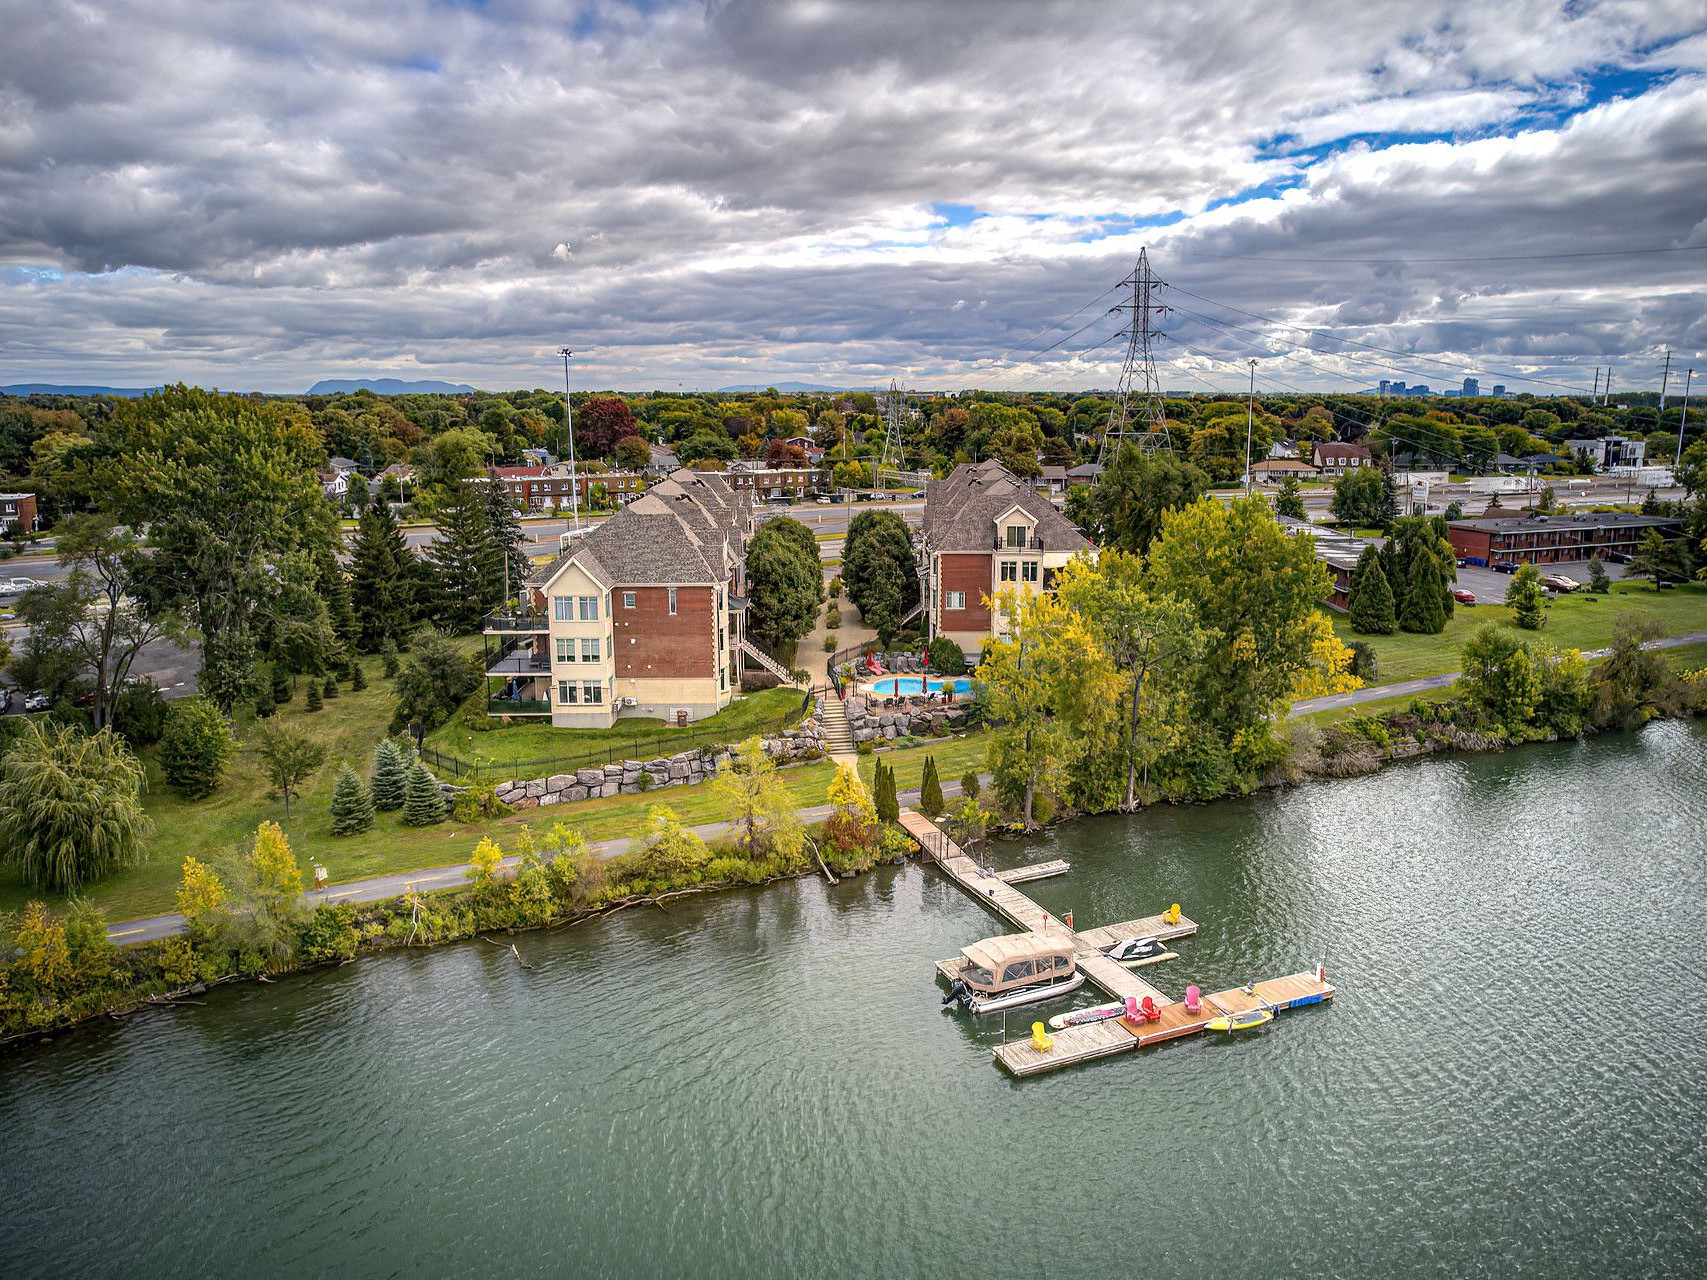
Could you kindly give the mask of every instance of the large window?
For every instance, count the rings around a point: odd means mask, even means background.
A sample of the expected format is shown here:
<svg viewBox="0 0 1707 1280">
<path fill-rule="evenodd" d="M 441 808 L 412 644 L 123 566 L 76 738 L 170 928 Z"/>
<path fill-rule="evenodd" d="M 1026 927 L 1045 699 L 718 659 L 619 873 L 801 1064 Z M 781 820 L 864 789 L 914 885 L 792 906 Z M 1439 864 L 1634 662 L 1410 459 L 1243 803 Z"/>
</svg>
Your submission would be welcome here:
<svg viewBox="0 0 1707 1280">
<path fill-rule="evenodd" d="M 582 596 L 578 598 L 579 610 L 579 620 L 584 621 L 597 621 L 599 616 L 599 600 L 597 596 Z"/>
<path fill-rule="evenodd" d="M 582 663 L 596 663 L 600 661 L 600 639 L 596 637 L 582 638 L 580 644 Z"/>
<path fill-rule="evenodd" d="M 1030 583 L 1037 583 L 1039 575 L 1039 564 L 1035 561 L 1027 561 L 1022 563 L 1022 573 L 1023 581 Z"/>
<path fill-rule="evenodd" d="M 1029 530 L 1027 525 L 1009 525 L 1006 529 L 1006 546 L 1011 549 L 1017 549 L 1026 547 Z"/>
<path fill-rule="evenodd" d="M 558 681 L 558 687 L 559 695 L 558 700 L 560 706 L 576 705 L 578 701 L 579 683 L 570 681 Z"/>
<path fill-rule="evenodd" d="M 1014 561 L 1003 560 L 999 565 L 999 580 L 1007 584 L 1018 581 L 1018 564 Z"/>
<path fill-rule="evenodd" d="M 603 687 L 601 683 L 595 682 L 584 682 L 582 686 L 582 700 L 584 705 L 601 705 L 603 701 Z"/>
<path fill-rule="evenodd" d="M 574 638 L 558 637 L 555 640 L 555 658 L 558 663 L 574 663 L 576 659 L 576 650 Z"/>
<path fill-rule="evenodd" d="M 553 601 L 553 616 L 555 621 L 574 621 L 574 598 L 566 596 L 554 596 Z"/>
<path fill-rule="evenodd" d="M 944 595 L 944 606 L 946 610 L 963 610 L 966 606 L 966 593 L 962 591 L 947 591 Z"/>
</svg>

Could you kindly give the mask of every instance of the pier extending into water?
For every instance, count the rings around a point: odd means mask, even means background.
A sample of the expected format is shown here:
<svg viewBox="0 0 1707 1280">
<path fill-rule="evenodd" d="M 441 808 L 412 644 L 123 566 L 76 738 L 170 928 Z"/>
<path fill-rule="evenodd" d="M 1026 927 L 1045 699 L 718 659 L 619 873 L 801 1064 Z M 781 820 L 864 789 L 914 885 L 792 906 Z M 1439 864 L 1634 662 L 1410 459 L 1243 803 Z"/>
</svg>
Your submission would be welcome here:
<svg viewBox="0 0 1707 1280">
<path fill-rule="evenodd" d="M 1072 929 L 1013 886 L 1014 882 L 1064 873 L 1067 864 L 1047 863 L 1006 873 L 985 870 L 929 819 L 910 809 L 902 809 L 899 822 L 951 881 L 1006 919 L 1028 931 L 1071 933 L 1077 966 L 1089 981 L 1117 1000 L 1150 998 L 1161 1014 L 1156 1020 L 1133 1022 L 1121 1016 L 1050 1032 L 1048 1049 L 1039 1049 L 1030 1038 L 1003 1043 L 992 1051 L 996 1060 L 1017 1076 L 1027 1076 L 1205 1031 L 1211 1020 L 1264 1007 L 1275 1013 L 1328 1001 L 1336 992 L 1318 969 L 1202 996 L 1196 1011 L 1171 998 L 1126 967 L 1104 955 L 1102 950 L 1125 938 L 1152 937 L 1162 941 L 1194 935 L 1198 925 L 1182 915 L 1171 921 L 1161 915 L 1081 931 Z M 938 961 L 938 971 L 951 979 L 957 960 Z"/>
</svg>

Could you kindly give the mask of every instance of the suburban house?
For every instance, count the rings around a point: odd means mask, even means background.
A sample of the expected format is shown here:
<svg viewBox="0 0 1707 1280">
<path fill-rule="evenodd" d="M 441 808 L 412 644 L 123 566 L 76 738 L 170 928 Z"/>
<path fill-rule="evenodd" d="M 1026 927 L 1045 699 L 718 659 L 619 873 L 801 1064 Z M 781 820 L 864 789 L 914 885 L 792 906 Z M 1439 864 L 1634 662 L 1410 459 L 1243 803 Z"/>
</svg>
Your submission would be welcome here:
<svg viewBox="0 0 1707 1280">
<path fill-rule="evenodd" d="M 35 531 L 37 519 L 37 495 L 30 493 L 0 493 L 0 533 L 26 533 Z"/>
<path fill-rule="evenodd" d="M 816 466 L 822 463 L 826 453 L 824 449 L 813 441 L 812 437 L 804 435 L 787 438 L 783 443 L 801 449 L 808 463 Z"/>
<path fill-rule="evenodd" d="M 815 466 L 768 466 L 760 462 L 736 461 L 729 463 L 725 478 L 732 487 L 750 493 L 758 500 L 779 500 L 802 499 L 819 490 L 823 482 L 823 472 Z"/>
<path fill-rule="evenodd" d="M 1070 483 L 1067 469 L 1064 465 L 1052 464 L 1043 464 L 1040 468 L 1040 473 L 1032 482 L 1034 489 L 1052 499 L 1064 499 Z"/>
<path fill-rule="evenodd" d="M 486 619 L 489 712 L 493 715 L 542 717 L 559 727 L 609 727 L 625 713 L 684 723 L 722 711 L 738 692 L 743 652 L 765 663 L 744 639 L 744 552 L 753 524 L 750 498 L 716 474 L 683 470 L 672 474 L 583 536 L 528 581 L 524 610 Z"/>
<path fill-rule="evenodd" d="M 1646 444 L 1644 440 L 1617 435 L 1611 435 L 1600 438 L 1579 438 L 1566 440 L 1563 445 L 1571 453 L 1588 460 L 1599 470 L 1608 471 L 1623 468 L 1641 467 L 1644 461 Z"/>
<path fill-rule="evenodd" d="M 602 486 L 609 500 L 621 506 L 644 491 L 644 478 L 639 472 L 623 471 L 591 472 L 578 468 L 572 477 L 568 465 L 559 463 L 545 466 L 501 466 L 488 469 L 493 479 L 504 486 L 513 504 L 526 513 L 566 509 L 573 506 L 572 495 L 582 507 L 588 505 L 593 486 Z"/>
<path fill-rule="evenodd" d="M 1448 522 L 1448 535 L 1457 556 L 1470 564 L 1485 565 L 1499 562 L 1545 564 L 1587 560 L 1593 556 L 1618 560 L 1634 555 L 1643 537 L 1653 528 L 1670 537 L 1681 531 L 1683 522 L 1680 518 L 1623 513 L 1586 513 L 1581 514 L 1517 517 L 1488 517 Z"/>
<path fill-rule="evenodd" d="M 994 459 L 976 464 L 961 464 L 947 477 L 927 485 L 920 550 L 921 606 L 928 639 L 944 635 L 975 655 L 987 637 L 1003 633 L 1005 620 L 990 602 L 1005 588 L 1027 593 L 1048 589 L 1057 570 L 1090 544 L 1080 530 L 1035 489 Z"/>
<path fill-rule="evenodd" d="M 1374 465 L 1371 451 L 1366 446 L 1334 442 L 1313 442 L 1311 448 L 1310 463 L 1316 470 L 1329 477 L 1337 477 L 1354 468 Z"/>
<path fill-rule="evenodd" d="M 1252 477 L 1255 482 L 1277 482 L 1289 476 L 1302 480 L 1314 478 L 1318 475 L 1317 469 L 1308 463 L 1294 458 L 1271 458 L 1256 462 L 1251 467 Z"/>
</svg>

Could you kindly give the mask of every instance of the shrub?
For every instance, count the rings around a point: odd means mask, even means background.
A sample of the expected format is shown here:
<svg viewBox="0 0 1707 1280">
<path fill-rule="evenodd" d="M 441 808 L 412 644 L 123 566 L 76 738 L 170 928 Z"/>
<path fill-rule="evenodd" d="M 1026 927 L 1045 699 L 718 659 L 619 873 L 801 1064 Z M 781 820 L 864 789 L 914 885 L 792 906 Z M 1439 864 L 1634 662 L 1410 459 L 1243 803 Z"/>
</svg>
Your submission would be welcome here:
<svg viewBox="0 0 1707 1280">
<path fill-rule="evenodd" d="M 339 695 L 339 686 L 335 675 L 328 673 L 325 678 L 323 684 L 323 694 L 326 699 L 336 699 Z"/>
<path fill-rule="evenodd" d="M 356 928 L 356 909 L 350 902 L 319 903 L 301 929 L 298 945 L 302 957 L 310 963 L 324 963 L 352 960 L 355 956 L 362 939 Z"/>
<path fill-rule="evenodd" d="M 965 653 L 962 647 L 947 637 L 939 636 L 931 642 L 928 650 L 930 667 L 933 671 L 946 676 L 958 676 L 964 674 L 966 667 Z"/>
<path fill-rule="evenodd" d="M 368 789 L 348 764 L 343 764 L 339 770 L 331 800 L 332 836 L 344 836 L 358 834 L 368 830 L 374 825 L 375 807 Z"/>
<path fill-rule="evenodd" d="M 963 800 L 975 801 L 979 798 L 981 787 L 978 775 L 975 771 L 970 771 L 962 776 L 960 782 Z"/>
<path fill-rule="evenodd" d="M 455 821 L 464 824 L 503 816 L 512 812 L 511 808 L 498 800 L 495 787 L 490 785 L 475 785 L 457 794 L 452 806 L 452 816 Z"/>
<path fill-rule="evenodd" d="M 836 633 L 832 632 L 826 635 L 823 645 L 825 653 L 834 653 L 838 646 L 838 637 Z"/>
<path fill-rule="evenodd" d="M 272 669 L 271 676 L 271 697 L 275 704 L 280 705 L 286 704 L 292 699 L 293 691 L 291 680 L 282 665 L 275 664 Z"/>
<path fill-rule="evenodd" d="M 234 754 L 236 747 L 229 727 L 220 711 L 208 699 L 199 696 L 181 700 L 171 711 L 160 745 L 158 758 L 166 781 L 189 800 L 205 799 L 216 790 L 224 767 Z"/>
<path fill-rule="evenodd" d="M 170 707 L 157 687 L 149 681 L 123 688 L 114 699 L 111 726 L 134 749 L 157 743 L 164 734 L 168 721 Z"/>
<path fill-rule="evenodd" d="M 353 692 L 359 692 L 364 691 L 368 688 L 368 684 L 364 668 L 360 662 L 353 662 L 350 668 L 349 677 L 350 687 Z"/>
<path fill-rule="evenodd" d="M 257 719 L 264 719 L 269 718 L 276 713 L 276 704 L 270 694 L 264 692 L 256 696 L 254 707 L 254 713 Z"/>
<path fill-rule="evenodd" d="M 398 648 L 394 640 L 389 636 L 384 639 L 379 650 L 382 666 L 382 673 L 385 678 L 393 678 L 399 673 L 401 665 Z"/>
<path fill-rule="evenodd" d="M 1379 675 L 1379 665 L 1378 656 L 1371 645 L 1363 641 L 1353 641 L 1350 646 L 1352 656 L 1349 673 L 1367 684 L 1375 683 Z"/>
</svg>

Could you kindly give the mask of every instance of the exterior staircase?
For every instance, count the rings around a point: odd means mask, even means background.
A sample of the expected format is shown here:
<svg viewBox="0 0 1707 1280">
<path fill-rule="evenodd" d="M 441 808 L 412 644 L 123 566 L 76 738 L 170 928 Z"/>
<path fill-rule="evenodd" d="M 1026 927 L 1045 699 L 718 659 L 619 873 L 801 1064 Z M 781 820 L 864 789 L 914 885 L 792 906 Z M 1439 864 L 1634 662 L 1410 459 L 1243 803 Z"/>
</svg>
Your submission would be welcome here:
<svg viewBox="0 0 1707 1280">
<path fill-rule="evenodd" d="M 856 754 L 856 747 L 842 701 L 831 691 L 827 691 L 820 704 L 824 751 L 832 757 Z"/>
<path fill-rule="evenodd" d="M 899 619 L 900 625 L 904 625 L 922 614 L 923 606 L 922 601 L 915 605 Z"/>
<path fill-rule="evenodd" d="M 740 641 L 739 647 L 744 656 L 774 676 L 784 684 L 794 684 L 794 673 L 784 664 L 755 645 L 743 636 Z"/>
</svg>

